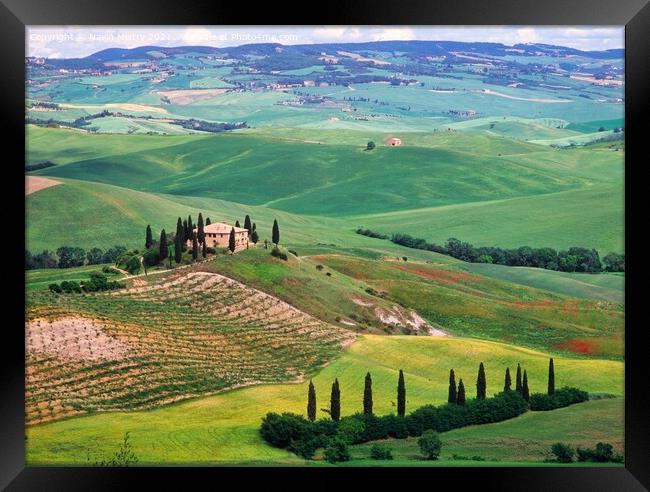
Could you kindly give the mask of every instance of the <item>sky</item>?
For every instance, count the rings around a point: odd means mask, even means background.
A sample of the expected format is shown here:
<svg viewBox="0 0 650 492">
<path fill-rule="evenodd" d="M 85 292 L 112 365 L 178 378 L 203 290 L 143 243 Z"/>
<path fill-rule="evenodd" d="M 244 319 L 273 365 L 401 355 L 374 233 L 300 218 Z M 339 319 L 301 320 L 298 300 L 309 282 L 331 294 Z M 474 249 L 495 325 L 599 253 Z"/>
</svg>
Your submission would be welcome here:
<svg viewBox="0 0 650 492">
<path fill-rule="evenodd" d="M 26 31 L 27 43 L 27 56 L 55 58 L 69 58 L 84 57 L 101 50 L 114 47 L 127 48 L 149 45 L 169 47 L 174 46 L 195 45 L 224 47 L 255 43 L 307 44 L 335 42 L 349 43 L 390 40 L 427 40 L 444 41 L 493 42 L 511 45 L 518 43 L 539 43 L 559 45 L 588 51 L 624 48 L 624 28 L 620 26 L 559 26 L 555 27 L 523 26 L 308 26 L 301 27 L 287 26 L 166 26 L 28 26 Z"/>
</svg>

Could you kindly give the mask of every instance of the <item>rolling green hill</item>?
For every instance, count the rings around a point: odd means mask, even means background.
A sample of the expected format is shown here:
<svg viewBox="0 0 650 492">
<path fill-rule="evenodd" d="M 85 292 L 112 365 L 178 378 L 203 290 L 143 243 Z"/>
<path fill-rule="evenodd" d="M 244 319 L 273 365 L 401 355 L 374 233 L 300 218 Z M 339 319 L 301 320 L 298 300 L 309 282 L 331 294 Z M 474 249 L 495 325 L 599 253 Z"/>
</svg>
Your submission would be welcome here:
<svg viewBox="0 0 650 492">
<path fill-rule="evenodd" d="M 580 353 L 618 358 L 622 357 L 624 320 L 621 305 L 602 301 L 576 299 L 479 275 L 464 272 L 455 266 L 436 265 L 423 262 L 379 261 L 340 255 L 318 256 L 318 261 L 339 273 L 363 282 L 384 297 L 399 305 L 413 309 L 438 328 L 458 336 L 469 336 L 483 339 L 500 340 L 527 346 L 549 349 L 561 349 Z"/>
<path fill-rule="evenodd" d="M 395 256 L 406 254 L 413 257 L 426 258 L 436 257 L 443 262 L 458 262 L 452 258 L 423 251 L 416 251 L 387 242 L 381 242 L 356 234 L 352 226 L 338 219 L 294 214 L 265 207 L 244 205 L 217 199 L 148 193 L 110 185 L 63 178 L 62 184 L 41 190 L 26 197 L 27 232 L 27 248 L 34 253 L 46 249 L 55 250 L 62 245 L 73 245 L 85 248 L 97 247 L 106 248 L 119 244 L 134 248 L 143 248 L 145 225 L 150 224 L 157 238 L 163 227 L 169 233 L 175 232 L 176 221 L 179 216 L 184 219 L 191 214 L 195 223 L 200 211 L 206 219 L 210 217 L 212 222 L 223 221 L 233 224 L 238 219 L 242 224 L 246 213 L 255 221 L 262 244 L 265 239 L 271 240 L 271 230 L 274 218 L 278 220 L 281 228 L 281 242 L 292 247 L 309 247 L 318 251 L 366 249 L 370 255 L 390 254 Z M 75 228 L 74 224 L 84 224 Z"/>
<path fill-rule="evenodd" d="M 436 147 L 403 146 L 398 148 L 380 146 L 369 153 L 360 146 L 283 141 L 247 133 L 184 137 L 156 137 L 152 140 L 166 139 L 163 146 L 139 151 L 132 146 L 121 147 L 113 135 L 115 153 L 91 158 L 86 154 L 74 162 L 40 171 L 36 174 L 106 183 L 143 191 L 215 198 L 255 205 L 263 205 L 296 213 L 341 216 L 384 212 L 530 196 L 584 188 L 597 183 L 619 183 L 622 175 L 621 154 L 583 150 L 568 152 L 553 150 L 530 151 L 515 155 L 486 151 L 489 147 L 456 147 L 452 144 Z M 92 135 L 84 140 L 86 146 L 105 135 Z M 49 160 L 57 163 L 57 152 L 49 151 Z M 36 149 L 41 144 L 34 138 Z"/>
<path fill-rule="evenodd" d="M 536 247 L 548 246 L 557 249 L 580 246 L 598 249 L 602 256 L 611 251 L 622 252 L 624 244 L 623 199 L 622 185 L 600 185 L 584 189 L 501 200 L 478 202 L 359 216 L 348 220 L 351 225 L 365 227 L 384 233 L 405 233 L 443 245 L 447 239 L 454 237 L 478 246 L 520 247 L 526 245 Z"/>
<path fill-rule="evenodd" d="M 541 270 L 504 267 L 473 272 L 463 263 L 435 253 L 423 252 L 424 258 L 410 257 L 408 262 L 398 261 L 386 250 L 362 248 L 313 253 L 301 246 L 296 248 L 299 257 L 290 254 L 287 262 L 276 260 L 262 246 L 233 255 L 221 255 L 213 261 L 199 265 L 201 270 L 223 274 L 273 295 L 320 319 L 356 332 L 425 334 L 426 328 L 416 329 L 409 321 L 409 309 L 419 313 L 435 328 L 451 334 L 507 341 L 532 347 L 618 359 L 622 356 L 623 311 L 620 303 L 621 291 L 613 287 L 597 287 L 571 275 Z M 44 271 L 28 274 L 29 289 L 46 288 L 49 282 L 79 277 L 82 273 L 63 270 Z M 615 275 L 586 275 L 592 283 L 602 276 L 605 280 L 621 278 Z M 580 296 L 566 296 L 576 291 Z M 514 272 L 509 276 L 503 269 Z"/>
<path fill-rule="evenodd" d="M 590 274 L 559 272 L 527 267 L 510 267 L 499 265 L 476 263 L 467 263 L 462 267 L 471 272 L 507 281 L 582 299 L 596 299 L 619 303 L 624 303 L 624 274 L 620 273 Z"/>
<path fill-rule="evenodd" d="M 442 447 L 439 465 L 454 463 L 481 465 L 480 461 L 453 460 L 455 455 L 468 459 L 477 455 L 489 462 L 540 462 L 554 457 L 550 451 L 552 445 L 557 442 L 567 443 L 572 447 L 594 448 L 598 441 L 613 444 L 615 452 L 622 453 L 624 445 L 624 400 L 618 399 L 595 400 L 548 412 L 529 412 L 519 417 L 502 422 L 458 429 L 441 434 Z M 416 437 L 406 439 L 391 439 L 381 442 L 391 448 L 395 464 L 409 465 L 422 459 Z M 369 466 L 382 464 L 369 458 L 371 446 L 377 442 L 372 442 L 350 447 L 353 460 L 362 460 L 363 464 Z"/>
<path fill-rule="evenodd" d="M 269 385 L 252 387 L 145 411 L 103 413 L 28 427 L 27 432 L 27 464 L 84 464 L 88 453 L 92 461 L 95 456 L 103 457 L 115 451 L 125 431 L 130 431 L 134 450 L 142 463 L 224 464 L 249 461 L 268 463 L 302 463 L 294 455 L 265 445 L 257 432 L 261 417 L 268 411 L 290 411 L 305 414 L 308 381 L 298 384 Z M 326 407 L 331 383 L 336 376 L 341 384 L 342 416 L 362 410 L 363 380 L 367 370 L 372 373 L 375 413 L 382 414 L 395 412 L 394 405 L 398 368 L 404 369 L 407 392 L 407 412 L 427 403 L 439 404 L 447 400 L 448 369 L 453 368 L 467 383 L 469 398 L 479 362 L 485 363 L 489 395 L 502 389 L 504 367 L 514 368 L 519 361 L 528 371 L 531 391 L 545 391 L 548 354 L 504 344 L 475 340 L 450 338 L 365 336 L 346 350 L 342 356 L 322 370 L 313 378 L 317 393 L 318 408 Z M 623 362 L 555 357 L 556 386 L 575 385 L 591 392 L 606 392 L 621 395 L 623 391 Z M 319 411 L 319 418 L 326 415 Z"/>
</svg>

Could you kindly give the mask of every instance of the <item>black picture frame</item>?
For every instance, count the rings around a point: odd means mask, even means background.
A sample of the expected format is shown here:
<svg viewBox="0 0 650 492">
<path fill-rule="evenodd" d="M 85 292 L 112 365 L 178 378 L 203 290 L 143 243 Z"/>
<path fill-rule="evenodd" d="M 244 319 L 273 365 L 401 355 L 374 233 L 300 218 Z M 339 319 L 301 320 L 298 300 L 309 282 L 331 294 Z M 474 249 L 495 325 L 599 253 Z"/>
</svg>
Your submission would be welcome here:
<svg viewBox="0 0 650 492">
<path fill-rule="evenodd" d="M 367 0 L 336 4 L 331 2 L 309 4 L 284 1 L 279 4 L 251 2 L 196 1 L 190 2 L 114 0 L 100 3 L 81 0 L 0 0 L 0 91 L 2 118 L 3 170 L 13 170 L 11 184 L 3 192 L 6 204 L 5 236 L 25 225 L 16 204 L 24 203 L 24 194 L 18 181 L 25 178 L 19 163 L 24 157 L 25 25 L 381 25 L 624 25 L 626 57 L 625 110 L 626 149 L 625 198 L 625 238 L 628 272 L 625 277 L 626 334 L 625 339 L 625 468 L 474 468 L 386 469 L 361 470 L 339 469 L 316 470 L 271 468 L 260 470 L 213 468 L 155 468 L 113 469 L 53 467 L 47 468 L 25 467 L 24 398 L 24 336 L 19 305 L 25 299 L 20 287 L 25 274 L 17 260 L 13 266 L 15 277 L 7 278 L 8 291 L 3 297 L 7 305 L 4 312 L 13 314 L 2 325 L 2 362 L 0 409 L 0 487 L 10 490 L 83 490 L 122 489 L 134 485 L 160 483 L 170 489 L 175 480 L 207 479 L 211 486 L 225 485 L 227 479 L 236 478 L 238 488 L 250 485 L 251 481 L 262 480 L 269 483 L 285 482 L 292 475 L 324 484 L 329 481 L 374 479 L 386 484 L 388 479 L 415 484 L 422 480 L 437 488 L 443 479 L 453 481 L 455 490 L 473 486 L 503 491 L 511 490 L 634 491 L 650 488 L 650 455 L 649 382 L 643 337 L 644 323 L 636 323 L 643 291 L 632 287 L 635 279 L 644 277 L 637 249 L 642 245 L 632 238 L 641 231 L 633 225 L 641 206 L 642 164 L 648 160 L 644 148 L 643 120 L 649 109 L 650 89 L 650 6 L 646 0 L 564 0 L 457 0 L 443 3 L 429 0 L 371 1 Z M 19 252 L 19 241 L 12 240 L 4 245 Z"/>
</svg>

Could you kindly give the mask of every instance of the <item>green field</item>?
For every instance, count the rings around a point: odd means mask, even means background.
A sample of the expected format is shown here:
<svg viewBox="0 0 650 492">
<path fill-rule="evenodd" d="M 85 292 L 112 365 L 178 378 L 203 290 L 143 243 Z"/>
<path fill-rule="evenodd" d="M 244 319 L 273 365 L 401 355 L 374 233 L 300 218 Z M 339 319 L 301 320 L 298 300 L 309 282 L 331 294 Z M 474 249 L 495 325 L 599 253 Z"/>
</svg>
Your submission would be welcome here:
<svg viewBox="0 0 650 492">
<path fill-rule="evenodd" d="M 293 454 L 264 445 L 258 433 L 260 418 L 268 411 L 288 411 L 305 413 L 307 382 L 297 384 L 256 386 L 145 411 L 103 413 L 32 426 L 27 429 L 27 461 L 31 466 L 41 463 L 64 464 L 85 464 L 87 452 L 101 457 L 115 451 L 125 431 L 130 431 L 135 451 L 142 463 L 223 463 L 255 461 L 301 463 Z M 468 397 L 473 397 L 472 387 L 479 361 L 485 363 L 489 395 L 502 390 L 504 367 L 515 368 L 518 362 L 528 371 L 531 392 L 545 391 L 548 354 L 509 345 L 469 339 L 365 336 L 354 344 L 338 359 L 314 376 L 319 408 L 325 406 L 331 383 L 336 376 L 341 384 L 342 416 L 362 410 L 363 378 L 368 370 L 372 373 L 375 413 L 380 414 L 395 412 L 394 402 L 398 368 L 404 369 L 407 392 L 407 412 L 428 403 L 440 404 L 447 400 L 448 370 L 453 367 L 457 376 L 467 381 Z M 623 395 L 623 366 L 622 362 L 555 357 L 556 386 L 576 385 L 588 391 Z"/>
<path fill-rule="evenodd" d="M 620 358 L 623 350 L 623 312 L 620 305 L 602 301 L 582 300 L 556 295 L 546 291 L 463 272 L 451 267 L 420 262 L 382 262 L 339 255 L 318 258 L 325 265 L 339 273 L 364 282 L 396 303 L 413 309 L 437 327 L 454 335 L 505 341 L 531 347 L 573 350 L 574 344 L 586 343 L 590 346 L 581 353 Z"/>
<path fill-rule="evenodd" d="M 375 240 L 356 234 L 352 226 L 340 220 L 329 218 L 299 215 L 259 206 L 246 205 L 215 199 L 143 192 L 115 186 L 70 179 L 63 179 L 63 184 L 44 189 L 27 197 L 26 202 L 28 222 L 27 235 L 28 249 L 34 252 L 44 249 L 56 250 L 60 246 L 73 244 L 85 248 L 98 247 L 107 248 L 116 244 L 122 244 L 128 247 L 143 247 L 144 230 L 149 223 L 157 237 L 163 227 L 169 232 L 174 231 L 177 217 L 187 218 L 190 213 L 195 221 L 199 212 L 213 221 L 241 222 L 248 213 L 257 225 L 261 241 L 271 238 L 271 229 L 274 217 L 282 224 L 282 242 L 295 247 L 329 245 L 340 248 L 365 248 L 431 258 L 431 253 L 420 253 L 390 243 L 378 244 Z M 75 222 L 81 218 L 91 218 L 83 228 L 68 228 L 67 224 Z"/>
<path fill-rule="evenodd" d="M 27 290 L 38 290 L 46 288 L 53 282 L 60 282 L 65 280 L 78 282 L 82 280 L 87 280 L 91 272 L 100 272 L 104 266 L 112 266 L 110 265 L 99 264 L 97 265 L 87 265 L 80 267 L 65 269 L 36 269 L 26 271 L 25 279 Z M 117 280 L 121 275 L 109 272 L 104 274 L 110 279 Z"/>
<path fill-rule="evenodd" d="M 529 412 L 519 417 L 502 422 L 458 429 L 441 434 L 442 450 L 437 466 L 447 466 L 454 462 L 460 466 L 467 464 L 479 466 L 484 462 L 468 459 L 477 456 L 483 458 L 487 463 L 512 462 L 516 463 L 537 462 L 554 458 L 549 448 L 556 442 L 568 443 L 571 447 L 594 448 L 599 441 L 613 444 L 615 452 L 622 453 L 624 445 L 624 401 L 619 398 L 612 399 L 591 401 L 548 412 Z M 376 441 L 391 447 L 395 465 L 410 465 L 413 460 L 423 462 L 416 438 Z M 360 460 L 365 465 L 382 465 L 386 463 L 369 459 L 372 442 L 351 447 L 352 461 Z M 466 458 L 454 460 L 453 455 Z M 624 466 L 609 463 L 608 466 Z"/>
<path fill-rule="evenodd" d="M 520 247 L 526 245 L 537 247 L 567 248 L 573 246 L 596 247 L 603 255 L 611 251 L 622 252 L 624 239 L 623 208 L 622 190 L 620 186 L 600 185 L 588 189 L 536 195 L 528 197 L 464 204 L 359 216 L 348 221 L 352 224 L 387 233 L 407 233 L 443 245 L 448 238 L 455 237 L 478 246 Z"/>
<path fill-rule="evenodd" d="M 262 205 L 293 212 L 334 216 L 346 216 L 513 198 L 588 188 L 593 185 L 619 183 L 623 175 L 619 153 L 578 149 L 566 152 L 554 150 L 530 151 L 515 155 L 488 153 L 479 145 L 476 153 L 458 149 L 451 145 L 443 147 L 379 147 L 370 153 L 362 149 L 366 141 L 361 134 L 357 146 L 334 144 L 324 145 L 279 141 L 252 134 L 230 134 L 190 137 L 170 137 L 161 148 L 129 152 L 113 137 L 115 153 L 88 159 L 84 156 L 70 163 L 70 152 L 65 148 L 67 164 L 37 172 L 45 175 L 107 183 L 139 190 L 223 199 L 240 203 Z M 49 159 L 58 164 L 57 154 L 49 148 Z M 103 134 L 84 140 L 92 145 L 93 139 L 103 139 Z M 46 143 L 51 137 L 46 134 L 39 142 Z"/>
<path fill-rule="evenodd" d="M 303 214 L 314 223 L 323 221 L 322 228 L 340 229 L 323 216 L 344 218 L 349 228 L 364 226 L 387 232 L 405 232 L 440 243 L 453 236 L 480 245 L 515 247 L 524 245 L 563 248 L 576 245 L 597 248 L 602 254 L 623 250 L 622 154 L 605 149 L 544 150 L 525 144 L 512 155 L 504 154 L 508 141 L 484 136 L 413 136 L 414 148 L 376 148 L 371 154 L 346 141 L 344 145 L 329 143 L 332 134 L 322 134 L 323 144 L 304 143 L 311 133 L 298 133 L 296 137 L 271 136 L 265 132 L 236 135 L 185 136 L 85 135 L 76 131 L 32 128 L 29 133 L 28 160 L 34 163 L 49 159 L 59 165 L 34 174 L 111 184 L 140 191 L 193 198 L 199 209 L 210 209 L 212 198 Z M 150 213 L 151 206 L 138 207 L 127 196 L 114 202 L 127 216 L 120 221 L 102 218 L 103 225 L 90 225 L 98 231 L 90 237 L 125 237 L 134 217 L 143 217 L 138 223 L 155 222 L 160 213 Z M 28 210 L 36 209 L 28 234 L 54 249 L 62 244 L 55 242 L 57 234 L 39 231 L 40 208 L 68 199 L 56 196 L 66 190 L 55 188 L 38 193 L 51 195 L 49 200 L 38 195 L 28 198 Z M 89 197 L 76 197 L 79 212 L 89 208 L 81 202 Z M 155 208 L 161 211 L 179 209 L 172 205 Z M 76 219 L 75 211 L 66 212 L 68 220 Z M 366 141 L 358 134 L 359 144 Z"/>
<path fill-rule="evenodd" d="M 559 272 L 527 267 L 510 267 L 498 265 L 476 263 L 463 265 L 467 270 L 471 272 L 544 290 L 577 298 L 588 299 L 596 299 L 619 303 L 624 303 L 624 275 L 619 273 L 603 274 L 590 274 Z"/>
</svg>

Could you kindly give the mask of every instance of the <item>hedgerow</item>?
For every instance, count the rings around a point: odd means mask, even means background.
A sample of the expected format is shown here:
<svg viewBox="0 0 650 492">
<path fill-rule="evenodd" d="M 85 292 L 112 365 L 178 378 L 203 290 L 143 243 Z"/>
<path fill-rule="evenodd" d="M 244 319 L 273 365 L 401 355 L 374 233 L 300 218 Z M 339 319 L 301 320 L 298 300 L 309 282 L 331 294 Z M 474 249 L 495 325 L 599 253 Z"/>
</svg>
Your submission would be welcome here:
<svg viewBox="0 0 650 492">
<path fill-rule="evenodd" d="M 313 456 L 316 448 L 322 446 L 323 442 L 331 443 L 333 439 L 348 444 L 356 444 L 389 438 L 398 438 L 417 437 L 427 430 L 442 432 L 471 425 L 503 421 L 520 415 L 527 411 L 528 404 L 518 392 L 508 391 L 484 400 L 468 400 L 465 405 L 447 404 L 438 406 L 426 405 L 403 417 L 392 414 L 381 416 L 360 413 L 341 418 L 338 422 L 324 419 L 312 422 L 299 415 L 291 413 L 268 413 L 262 420 L 260 431 L 262 438 L 272 446 L 289 450 L 304 457 Z"/>
</svg>

